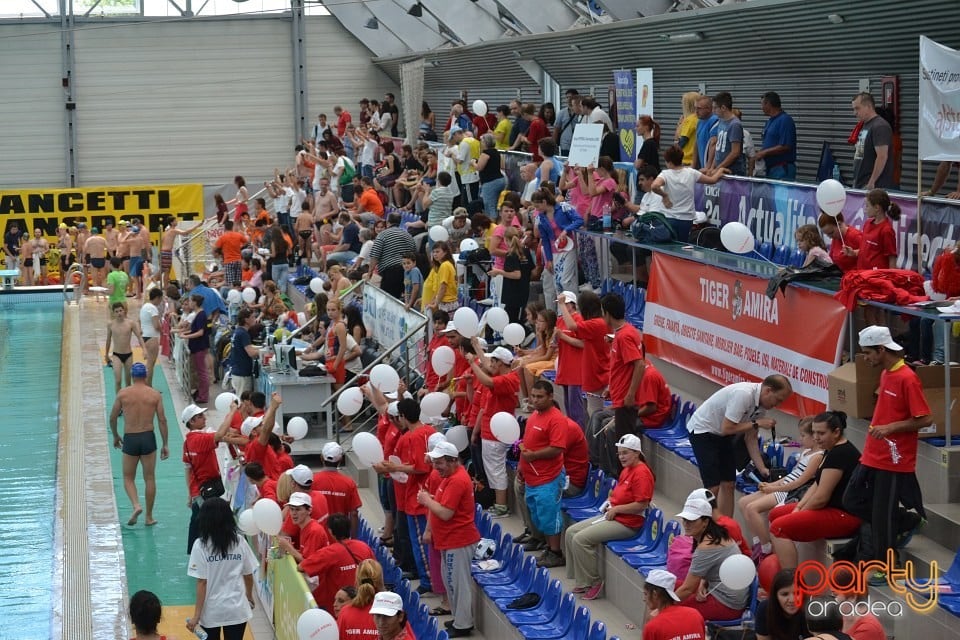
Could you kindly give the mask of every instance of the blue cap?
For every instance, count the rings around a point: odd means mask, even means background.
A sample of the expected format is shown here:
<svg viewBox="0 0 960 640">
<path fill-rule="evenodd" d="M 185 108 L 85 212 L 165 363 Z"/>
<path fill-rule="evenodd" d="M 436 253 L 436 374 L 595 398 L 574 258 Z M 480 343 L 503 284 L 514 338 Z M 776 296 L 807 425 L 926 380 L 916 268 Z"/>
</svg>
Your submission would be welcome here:
<svg viewBox="0 0 960 640">
<path fill-rule="evenodd" d="M 132 364 L 131 373 L 132 377 L 137 378 L 146 378 L 148 374 L 146 364 L 139 362 Z"/>
</svg>

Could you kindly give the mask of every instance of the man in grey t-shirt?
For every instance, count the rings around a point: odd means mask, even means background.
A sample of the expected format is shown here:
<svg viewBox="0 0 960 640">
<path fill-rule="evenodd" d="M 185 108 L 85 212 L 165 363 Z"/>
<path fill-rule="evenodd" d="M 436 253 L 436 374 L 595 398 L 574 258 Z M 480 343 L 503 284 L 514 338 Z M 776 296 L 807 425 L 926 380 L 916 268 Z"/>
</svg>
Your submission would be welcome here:
<svg viewBox="0 0 960 640">
<path fill-rule="evenodd" d="M 883 117 L 876 113 L 874 97 L 868 93 L 860 93 L 851 102 L 858 121 L 863 123 L 857 138 L 854 155 L 854 188 L 869 190 L 876 188 L 890 189 L 899 187 L 893 180 L 892 127 Z"/>
<path fill-rule="evenodd" d="M 745 166 L 743 150 L 744 134 L 742 123 L 733 113 L 732 97 L 729 92 L 720 92 L 714 98 L 714 106 L 715 112 L 719 119 L 714 135 L 716 139 L 714 159 L 707 172 L 715 175 L 724 169 L 728 169 L 732 175 L 745 175 Z"/>
</svg>

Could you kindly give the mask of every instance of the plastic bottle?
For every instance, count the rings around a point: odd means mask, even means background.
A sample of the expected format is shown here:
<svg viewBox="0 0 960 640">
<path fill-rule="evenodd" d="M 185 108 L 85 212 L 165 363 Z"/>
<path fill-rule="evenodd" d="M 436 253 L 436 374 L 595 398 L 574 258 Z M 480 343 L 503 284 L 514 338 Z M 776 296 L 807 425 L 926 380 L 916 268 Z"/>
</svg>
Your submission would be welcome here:
<svg viewBox="0 0 960 640">
<path fill-rule="evenodd" d="M 741 629 L 745 632 L 749 631 L 753 632 L 755 628 L 755 622 L 753 614 L 750 608 L 747 608 L 744 612 L 741 619 Z"/>
<path fill-rule="evenodd" d="M 201 626 L 197 625 L 192 633 L 201 640 L 208 640 L 208 634 Z"/>
<path fill-rule="evenodd" d="M 841 177 L 841 175 L 838 164 L 834 164 L 832 172 L 832 177 L 833 179 L 839 181 L 837 182 L 842 182 Z"/>
<path fill-rule="evenodd" d="M 604 233 L 612 233 L 612 223 L 611 206 L 608 204 L 603 206 L 602 211 L 602 219 L 603 229 Z"/>
</svg>

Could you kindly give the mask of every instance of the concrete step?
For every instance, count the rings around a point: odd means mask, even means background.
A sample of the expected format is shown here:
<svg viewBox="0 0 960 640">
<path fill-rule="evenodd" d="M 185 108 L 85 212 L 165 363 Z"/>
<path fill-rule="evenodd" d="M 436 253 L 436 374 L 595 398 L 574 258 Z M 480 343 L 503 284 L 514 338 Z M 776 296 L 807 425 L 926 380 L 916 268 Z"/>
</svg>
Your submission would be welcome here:
<svg viewBox="0 0 960 640">
<path fill-rule="evenodd" d="M 960 504 L 950 503 L 952 504 L 924 504 L 927 515 L 928 522 L 921 530 L 922 534 L 949 550 L 957 551 L 960 547 Z"/>
</svg>

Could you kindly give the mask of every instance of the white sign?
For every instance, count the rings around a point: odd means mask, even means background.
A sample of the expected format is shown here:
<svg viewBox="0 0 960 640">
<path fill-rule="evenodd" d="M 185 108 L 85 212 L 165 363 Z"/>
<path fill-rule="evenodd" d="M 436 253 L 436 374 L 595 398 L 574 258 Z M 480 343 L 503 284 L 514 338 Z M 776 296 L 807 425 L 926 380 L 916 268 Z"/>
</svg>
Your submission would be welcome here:
<svg viewBox="0 0 960 640">
<path fill-rule="evenodd" d="M 920 41 L 919 124 L 918 147 L 921 160 L 960 161 L 960 52 L 942 45 L 922 35 Z"/>
<path fill-rule="evenodd" d="M 568 156 L 568 165 L 575 167 L 597 166 L 603 133 L 604 124 L 586 124 L 582 123 L 575 126 Z"/>
<path fill-rule="evenodd" d="M 363 318 L 364 324 L 371 336 L 385 349 L 400 341 L 408 332 L 423 322 L 425 316 L 415 311 L 405 309 L 403 304 L 391 295 L 368 283 L 363 286 Z M 422 341 L 426 334 L 422 329 L 417 341 Z"/>
<path fill-rule="evenodd" d="M 653 68 L 636 68 L 637 77 L 636 86 L 636 109 L 637 117 L 647 115 L 652 117 L 654 112 L 653 103 Z"/>
</svg>

